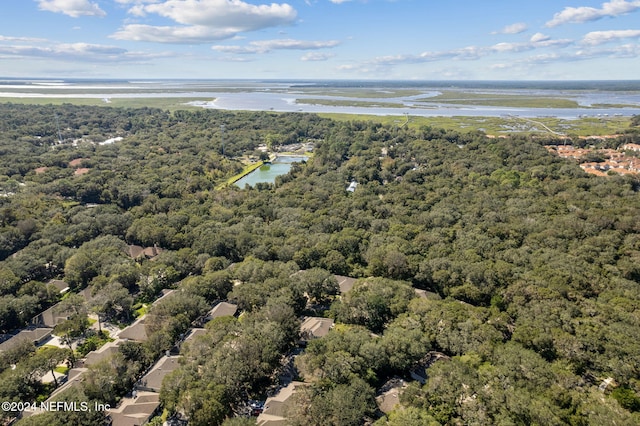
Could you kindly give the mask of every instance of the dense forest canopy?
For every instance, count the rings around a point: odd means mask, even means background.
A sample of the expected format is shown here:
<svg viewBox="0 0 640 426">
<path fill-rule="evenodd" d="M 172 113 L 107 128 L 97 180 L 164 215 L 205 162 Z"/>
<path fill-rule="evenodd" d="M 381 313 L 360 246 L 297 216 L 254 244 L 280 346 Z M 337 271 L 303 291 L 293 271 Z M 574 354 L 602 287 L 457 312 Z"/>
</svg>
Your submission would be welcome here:
<svg viewBox="0 0 640 426">
<path fill-rule="evenodd" d="M 221 424 L 244 399 L 265 395 L 284 356 L 296 345 L 300 316 L 310 310 L 334 318 L 337 325 L 326 337 L 312 341 L 295 362 L 308 387 L 298 394 L 300 409 L 290 413 L 291 424 L 359 424 L 377 418 L 374 391 L 390 377 L 401 376 L 433 350 L 448 358 L 431 365 L 425 385 L 413 383 L 401 395 L 401 408 L 378 420 L 379 424 L 638 424 L 640 416 L 640 178 L 633 176 L 589 177 L 574 163 L 551 155 L 542 145 L 551 141 L 520 135 L 492 139 L 479 132 L 460 133 L 427 127 L 417 129 L 364 122 L 337 122 L 307 114 L 243 113 L 63 106 L 27 106 L 0 104 L 0 331 L 15 330 L 61 298 L 46 282 L 52 278 L 64 278 L 74 292 L 87 288 L 100 297 L 84 309 L 116 322 L 129 323 L 137 304 L 153 301 L 165 288 L 182 290 L 150 310 L 149 342 L 127 345 L 113 363 L 100 366 L 91 380 L 66 398 L 85 398 L 116 403 L 145 369 L 216 300 L 231 299 L 246 313 L 239 319 L 218 319 L 208 324 L 206 334 L 184 349 L 185 364 L 168 377 L 160 395 L 167 413 L 183 413 L 195 424 Z M 314 140 L 314 156 L 305 164 L 296 164 L 289 174 L 256 188 L 220 187 L 226 178 L 243 170 L 238 156 L 252 153 L 267 140 L 281 144 Z M 32 398 L 47 392 L 37 382 L 46 356 L 25 347 L 21 352 L 3 354 L 0 378 L 3 399 Z M 126 250 L 129 244 L 164 248 L 153 261 L 131 259 Z M 331 273 L 360 278 L 349 292 L 339 298 Z M 83 334 L 87 325 L 81 320 L 66 326 L 68 336 Z M 631 131 L 608 145 L 636 142 L 639 135 Z M 23 420 L 26 425 L 49 421 L 48 414 Z M 413 288 L 424 289 L 440 297 L 418 298 Z M 107 393 L 99 383 L 118 377 Z M 345 190 L 351 181 L 359 183 L 354 193 Z M 224 156 L 220 128 L 225 125 Z"/>
</svg>

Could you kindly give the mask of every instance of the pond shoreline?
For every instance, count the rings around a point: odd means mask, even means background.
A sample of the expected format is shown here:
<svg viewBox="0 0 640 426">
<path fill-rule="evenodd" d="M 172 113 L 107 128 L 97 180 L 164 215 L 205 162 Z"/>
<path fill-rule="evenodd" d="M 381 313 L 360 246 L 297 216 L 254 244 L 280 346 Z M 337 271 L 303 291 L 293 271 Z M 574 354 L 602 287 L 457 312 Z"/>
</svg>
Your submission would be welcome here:
<svg viewBox="0 0 640 426">
<path fill-rule="evenodd" d="M 252 167 L 251 171 L 245 174 L 239 179 L 234 180 L 234 184 L 242 189 L 246 185 L 253 186 L 258 183 L 274 183 L 277 176 L 287 174 L 290 170 L 293 163 L 300 161 L 307 161 L 309 157 L 304 155 L 284 154 L 279 153 L 272 156 L 269 161 L 261 162 L 260 166 Z M 262 174 L 262 176 L 254 176 L 252 180 L 250 177 L 255 174 Z M 244 185 L 239 182 L 243 179 L 246 179 Z M 267 166 L 263 170 L 263 166 Z"/>
<path fill-rule="evenodd" d="M 239 180 L 261 167 L 265 164 L 264 161 L 261 160 L 248 166 L 240 173 L 230 178 L 225 182 L 224 186 L 232 185 L 234 184 Z"/>
</svg>

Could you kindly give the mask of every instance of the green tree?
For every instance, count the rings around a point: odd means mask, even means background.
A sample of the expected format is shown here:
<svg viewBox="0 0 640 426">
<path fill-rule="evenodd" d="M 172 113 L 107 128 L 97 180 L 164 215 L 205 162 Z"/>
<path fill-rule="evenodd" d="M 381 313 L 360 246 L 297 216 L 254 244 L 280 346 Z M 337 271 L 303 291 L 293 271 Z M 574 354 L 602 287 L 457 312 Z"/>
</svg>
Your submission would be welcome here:
<svg viewBox="0 0 640 426">
<path fill-rule="evenodd" d="M 343 296 L 342 300 L 334 303 L 331 309 L 337 320 L 346 323 L 364 325 L 376 332 L 380 332 L 388 322 L 406 310 L 410 300 L 415 297 L 415 292 L 408 283 L 380 278 L 370 278 L 365 280 L 359 280 L 349 292 Z"/>
<path fill-rule="evenodd" d="M 337 295 L 339 291 L 338 283 L 335 278 L 330 272 L 320 268 L 313 268 L 308 270 L 302 271 L 296 274 L 293 280 L 298 283 L 303 291 L 307 294 L 311 303 L 321 303 L 327 300 L 330 296 Z"/>
</svg>

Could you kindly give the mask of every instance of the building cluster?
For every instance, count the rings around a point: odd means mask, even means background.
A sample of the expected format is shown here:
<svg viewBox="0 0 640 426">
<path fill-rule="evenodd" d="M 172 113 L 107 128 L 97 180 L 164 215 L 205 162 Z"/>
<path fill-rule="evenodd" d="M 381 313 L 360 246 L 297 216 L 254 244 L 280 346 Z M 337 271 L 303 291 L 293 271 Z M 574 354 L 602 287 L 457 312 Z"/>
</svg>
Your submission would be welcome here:
<svg viewBox="0 0 640 426">
<path fill-rule="evenodd" d="M 207 332 L 203 325 L 216 318 L 228 316 L 240 316 L 238 305 L 221 300 L 208 312 L 196 321 L 175 346 L 145 371 L 143 375 L 135 384 L 129 395 L 123 398 L 116 407 L 105 407 L 105 413 L 108 424 L 115 426 L 133 426 L 142 425 L 158 414 L 161 407 L 160 392 L 164 378 L 179 367 L 182 356 L 181 347 Z M 296 381 L 298 374 L 295 367 L 295 357 L 304 351 L 309 341 L 325 337 L 334 327 L 334 320 L 323 317 L 303 316 L 301 320 L 298 347 L 287 357 L 288 361 L 278 377 L 279 387 L 272 391 L 265 401 L 247 401 L 247 411 L 241 415 L 255 416 L 258 426 L 276 426 L 288 424 L 288 415 L 297 408 L 296 394 L 310 383 Z M 92 366 L 109 359 L 120 351 L 120 346 L 129 341 L 143 343 L 149 339 L 145 325 L 147 316 L 143 315 L 127 327 L 121 330 L 106 324 L 113 340 L 90 352 L 83 358 L 79 359 L 66 374 L 55 372 L 55 378 L 43 377 L 43 382 L 55 381 L 60 384 L 44 403 L 54 403 L 65 390 L 76 386 L 86 380 Z M 9 349 L 21 340 L 29 340 L 40 346 L 46 344 L 64 347 L 58 337 L 52 335 L 53 327 L 66 319 L 69 314 L 53 307 L 34 318 L 33 325 L 0 345 L 0 351 Z M 388 413 L 396 407 L 399 401 L 399 396 L 407 386 L 406 380 L 395 377 L 378 390 L 376 400 L 381 413 Z M 448 358 L 442 354 L 431 352 L 407 373 L 407 379 L 425 383 L 427 375 L 426 371 L 433 362 Z M 344 294 L 351 290 L 356 282 L 356 278 L 334 275 L 338 284 L 340 294 Z M 157 248 L 146 248 L 131 246 L 129 250 L 132 257 L 156 255 Z M 54 280 L 49 284 L 56 286 L 61 293 L 70 290 L 64 281 Z M 434 293 L 415 289 L 417 297 L 440 298 Z M 160 298 L 153 303 L 156 304 L 179 290 L 164 290 Z M 26 418 L 43 411 L 29 409 L 21 413 Z M 87 301 L 91 298 L 90 292 L 86 290 L 80 293 Z M 187 420 L 178 415 L 177 421 Z"/>
<path fill-rule="evenodd" d="M 558 155 L 562 158 L 574 159 L 579 161 L 583 160 L 589 155 L 594 154 L 602 157 L 605 161 L 593 162 L 581 162 L 580 167 L 587 173 L 599 176 L 607 176 L 611 174 L 610 172 L 621 175 L 630 174 L 640 174 L 640 158 L 626 155 L 626 151 L 640 152 L 640 144 L 627 144 L 622 146 L 619 150 L 607 149 L 577 148 L 571 145 L 552 145 L 546 146 L 547 150 Z"/>
</svg>

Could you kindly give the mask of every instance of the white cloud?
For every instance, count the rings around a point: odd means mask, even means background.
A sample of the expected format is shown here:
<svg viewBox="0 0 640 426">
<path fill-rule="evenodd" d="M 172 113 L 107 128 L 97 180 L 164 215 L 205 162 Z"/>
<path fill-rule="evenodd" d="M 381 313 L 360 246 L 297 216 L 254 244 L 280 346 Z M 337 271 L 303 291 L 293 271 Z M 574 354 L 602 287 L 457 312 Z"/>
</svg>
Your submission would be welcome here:
<svg viewBox="0 0 640 426">
<path fill-rule="evenodd" d="M 0 43 L 0 55 L 5 59 L 21 60 L 28 59 L 42 59 L 48 61 L 53 61 L 75 63 L 94 63 L 98 64 L 113 63 L 150 63 L 153 59 L 166 58 L 174 58 L 179 55 L 174 52 L 147 52 L 131 51 L 116 46 L 99 44 L 83 43 L 61 43 L 44 39 L 31 39 L 0 36 L 0 41 L 14 42 L 13 44 L 5 43 Z"/>
<path fill-rule="evenodd" d="M 9 55 L 14 57 L 34 57 L 58 59 L 62 60 L 90 62 L 93 61 L 115 61 L 130 60 L 135 59 L 129 55 L 127 50 L 113 46 L 82 43 L 63 43 L 61 44 L 56 44 L 46 47 L 29 45 L 11 46 L 0 46 L 0 54 Z"/>
<path fill-rule="evenodd" d="M 627 38 L 640 38 L 640 30 L 611 30 L 607 31 L 596 31 L 588 33 L 583 37 L 583 43 L 591 45 L 596 45 Z"/>
<path fill-rule="evenodd" d="M 501 42 L 503 43 L 498 43 L 492 46 L 491 50 L 498 52 L 517 52 L 534 49 L 532 45 L 528 43 L 513 43 Z"/>
<path fill-rule="evenodd" d="M 640 45 L 636 44 L 624 44 L 626 45 L 621 45 L 611 49 L 611 56 L 617 58 L 635 58 L 640 57 Z"/>
<path fill-rule="evenodd" d="M 220 56 L 222 57 L 218 57 L 212 58 L 217 61 L 221 62 L 240 63 L 251 62 L 255 61 L 255 57 L 247 56 Z"/>
<path fill-rule="evenodd" d="M 190 26 L 186 27 L 170 26 L 155 26 L 140 24 L 129 24 L 119 31 L 109 37 L 122 40 L 145 41 L 163 43 L 184 43 L 188 44 L 193 43 L 205 43 L 210 41 L 226 39 L 233 37 L 237 33 L 232 29 L 217 29 L 204 26 Z"/>
<path fill-rule="evenodd" d="M 604 48 L 593 49 L 589 47 L 572 51 L 563 51 L 543 54 L 530 56 L 526 58 L 512 62 L 513 66 L 520 65 L 528 66 L 535 65 L 543 65 L 555 63 L 565 63 L 589 60 L 596 60 L 602 58 L 614 58 L 618 59 L 631 58 L 636 58 L 640 57 L 640 45 L 636 44 L 628 44 L 624 45 L 620 45 Z"/>
<path fill-rule="evenodd" d="M 463 48 L 446 51 L 428 51 L 415 55 L 411 54 L 401 55 L 393 55 L 377 57 L 371 63 L 377 66 L 389 66 L 403 64 L 413 64 L 440 61 L 441 60 L 474 60 L 486 55 L 491 50 L 486 48 L 474 46 L 468 46 Z"/>
<path fill-rule="evenodd" d="M 326 53 L 316 52 L 309 52 L 300 58 L 302 62 L 303 61 L 325 61 L 335 56 L 336 55 Z"/>
<path fill-rule="evenodd" d="M 614 17 L 632 12 L 640 8 L 640 0 L 631 1 L 621 0 L 612 0 L 609 2 L 603 3 L 601 8 L 597 9 L 592 7 L 567 7 L 562 11 L 554 15 L 553 19 L 546 23 L 546 27 L 553 27 L 567 23 L 581 23 L 593 21 L 608 17 Z"/>
<path fill-rule="evenodd" d="M 351 1 L 352 0 L 331 0 L 329 1 L 335 4 L 340 4 Z"/>
<path fill-rule="evenodd" d="M 280 4 L 272 3 L 268 5 L 255 5 L 239 0 L 166 0 L 162 2 L 147 3 L 139 2 L 128 11 L 133 15 L 140 16 L 155 14 L 174 21 L 181 25 L 171 26 L 156 26 L 140 24 L 128 24 L 110 37 L 120 39 L 169 43 L 202 43 L 229 38 L 243 32 L 254 31 L 272 27 L 292 24 L 297 16 L 296 10 L 288 4 L 284 3 Z"/>
<path fill-rule="evenodd" d="M 531 42 L 534 43 L 544 42 L 545 41 L 550 40 L 550 37 L 541 33 L 535 33 L 530 39 Z"/>
<path fill-rule="evenodd" d="M 495 32 L 491 33 L 494 34 L 518 34 L 523 32 L 527 30 L 528 28 L 527 24 L 523 23 L 516 23 L 509 25 L 505 26 L 502 30 Z"/>
<path fill-rule="evenodd" d="M 537 33 L 530 37 L 529 42 L 513 43 L 499 43 L 492 46 L 491 50 L 498 52 L 519 52 L 542 48 L 555 47 L 565 47 L 574 43 L 573 40 L 565 39 L 561 39 L 555 40 L 548 36 L 541 33 Z"/>
<path fill-rule="evenodd" d="M 541 33 L 535 33 L 528 41 L 510 43 L 506 42 L 498 43 L 491 46 L 468 46 L 460 49 L 456 49 L 441 51 L 429 51 L 418 54 L 395 55 L 378 57 L 361 65 L 362 67 L 385 68 L 405 64 L 418 64 L 432 62 L 454 60 L 478 60 L 492 55 L 509 54 L 531 51 L 539 49 L 554 48 L 563 49 L 576 43 L 572 40 L 566 39 L 554 39 Z M 545 55 L 539 57 L 548 57 L 554 53 Z"/>
<path fill-rule="evenodd" d="M 101 9 L 97 3 L 92 3 L 88 0 L 38 0 L 40 10 L 53 12 L 56 13 L 61 13 L 76 18 L 82 16 L 106 16 L 106 12 Z"/>
<path fill-rule="evenodd" d="M 238 0 L 168 0 L 162 3 L 155 3 L 144 6 L 144 10 L 149 13 L 154 13 L 185 25 L 202 25 L 214 27 L 237 28 L 244 31 L 254 30 L 291 23 L 296 17 L 296 11 L 288 4 L 255 5 Z"/>
<path fill-rule="evenodd" d="M 31 43 L 47 41 L 45 39 L 29 37 L 20 37 L 6 36 L 0 35 L 0 41 L 19 42 L 33 42 Z"/>
<path fill-rule="evenodd" d="M 224 46 L 220 45 L 212 46 L 212 49 L 221 52 L 240 54 L 244 54 L 267 53 L 273 50 L 280 50 L 284 49 L 293 50 L 314 50 L 334 47 L 340 44 L 340 42 L 336 40 L 326 41 L 305 41 L 289 39 L 276 39 L 274 40 L 270 40 L 254 41 L 249 43 L 249 46 Z"/>
</svg>

